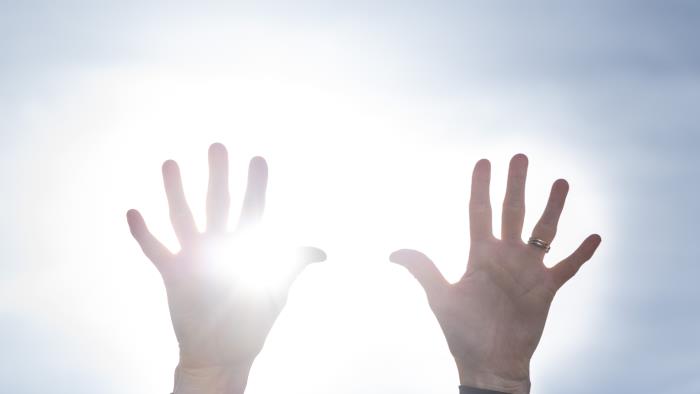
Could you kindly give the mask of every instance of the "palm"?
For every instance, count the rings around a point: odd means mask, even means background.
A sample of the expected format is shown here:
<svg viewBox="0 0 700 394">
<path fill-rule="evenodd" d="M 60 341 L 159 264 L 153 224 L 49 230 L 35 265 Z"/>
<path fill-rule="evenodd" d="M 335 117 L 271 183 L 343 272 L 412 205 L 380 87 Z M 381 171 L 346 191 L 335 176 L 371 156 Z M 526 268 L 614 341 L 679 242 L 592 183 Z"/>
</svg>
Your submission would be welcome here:
<svg viewBox="0 0 700 394">
<path fill-rule="evenodd" d="M 132 233 L 146 255 L 160 271 L 165 284 L 173 327 L 180 346 L 180 366 L 196 368 L 250 363 L 261 350 L 267 335 L 284 304 L 287 292 L 295 275 L 307 263 L 324 260 L 325 254 L 316 248 L 303 248 L 284 283 L 280 287 L 261 291 L 250 291 L 246 287 L 237 285 L 237 278 L 227 268 L 250 264 L 227 253 L 214 253 L 249 246 L 241 235 L 253 232 L 263 213 L 267 180 L 267 167 L 263 158 L 254 158 L 250 163 L 248 185 L 238 227 L 234 233 L 226 232 L 229 207 L 227 154 L 223 145 L 213 144 L 209 153 L 210 174 L 207 201 L 207 230 L 202 233 L 198 232 L 185 198 L 177 164 L 168 160 L 163 166 L 163 176 L 173 226 L 182 249 L 176 254 L 171 254 L 148 230 L 140 214 L 134 210 L 129 211 L 127 216 Z M 246 259 L 264 254 L 269 247 L 258 246 L 245 255 Z"/>
<path fill-rule="evenodd" d="M 522 376 L 510 376 L 514 379 L 526 376 L 528 362 L 536 347 L 543 329 L 553 291 L 547 284 L 547 272 L 540 260 L 527 258 L 532 251 L 529 247 L 508 244 L 498 240 L 494 240 L 483 245 L 474 246 L 475 252 L 469 263 L 469 267 L 497 264 L 503 267 L 502 278 L 497 279 L 485 269 L 473 268 L 458 282 L 450 287 L 450 295 L 445 300 L 446 308 L 434 307 L 434 311 L 444 330 L 449 344 L 456 344 L 451 348 L 455 356 L 477 367 L 504 370 L 515 363 Z M 502 328 L 506 328 L 514 335 L 503 335 Z"/>
<path fill-rule="evenodd" d="M 198 367 L 210 365 L 229 365 L 252 360 L 262 348 L 266 337 L 281 308 L 283 300 L 276 299 L 273 294 L 248 292 L 242 294 L 226 280 L 217 281 L 211 274 L 206 263 L 210 257 L 202 249 L 209 247 L 210 243 L 194 246 L 192 251 L 184 250 L 173 257 L 172 266 L 177 267 L 164 275 L 171 317 L 176 336 L 180 344 L 181 358 L 189 366 Z M 238 264 L 232 260 L 229 264 Z"/>
<path fill-rule="evenodd" d="M 462 380 L 474 386 L 516 392 L 529 385 L 529 362 L 541 337 L 551 302 L 556 292 L 592 255 L 601 239 L 596 235 L 591 236 L 569 257 L 550 269 L 543 264 L 545 251 L 541 248 L 524 243 L 521 237 L 524 214 L 524 191 L 527 163 L 525 155 L 516 155 L 511 162 L 506 198 L 504 202 L 501 240 L 493 237 L 489 191 L 490 167 L 486 160 L 478 162 L 474 172 L 470 208 L 471 246 L 467 271 L 458 282 L 451 284 L 445 280 L 431 261 L 422 253 L 411 250 L 402 250 L 392 253 L 391 260 L 409 269 L 424 287 L 431 307 L 444 332 L 449 347 L 459 367 Z M 554 183 L 545 212 L 533 232 L 533 237 L 550 241 L 554 238 L 556 227 L 568 189 L 568 184 L 561 180 Z"/>
</svg>

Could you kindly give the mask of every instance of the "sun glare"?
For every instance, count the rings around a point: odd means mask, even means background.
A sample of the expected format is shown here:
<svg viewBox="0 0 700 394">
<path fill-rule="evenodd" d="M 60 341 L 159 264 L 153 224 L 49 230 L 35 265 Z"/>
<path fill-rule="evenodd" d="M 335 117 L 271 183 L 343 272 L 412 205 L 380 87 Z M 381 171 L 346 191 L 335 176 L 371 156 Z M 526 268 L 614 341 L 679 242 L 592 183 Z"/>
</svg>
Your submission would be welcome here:
<svg viewBox="0 0 700 394">
<path fill-rule="evenodd" d="M 204 253 L 208 261 L 203 262 L 208 271 L 212 281 L 223 281 L 229 285 L 238 292 L 242 292 L 252 295 L 267 294 L 284 292 L 289 284 L 299 260 L 295 248 L 288 244 L 285 239 L 274 235 L 273 231 L 257 228 L 216 239 L 211 239 L 204 247 Z"/>
</svg>

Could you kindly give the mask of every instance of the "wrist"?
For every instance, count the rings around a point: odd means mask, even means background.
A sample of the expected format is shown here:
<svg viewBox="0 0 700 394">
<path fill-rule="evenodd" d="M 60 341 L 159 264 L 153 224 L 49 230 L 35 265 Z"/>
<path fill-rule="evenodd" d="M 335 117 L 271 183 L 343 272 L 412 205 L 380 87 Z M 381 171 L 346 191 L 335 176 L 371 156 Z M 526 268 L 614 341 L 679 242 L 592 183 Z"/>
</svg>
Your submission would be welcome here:
<svg viewBox="0 0 700 394">
<path fill-rule="evenodd" d="M 198 367 L 191 367 L 183 366 L 181 362 L 177 367 L 175 371 L 173 394 L 240 394 L 244 393 L 246 387 L 251 364 Z"/>
<path fill-rule="evenodd" d="M 463 386 L 511 394 L 528 394 L 530 390 L 529 366 L 524 368 L 504 369 L 505 370 L 479 367 L 472 367 L 467 364 L 456 360 L 460 383 Z"/>
</svg>

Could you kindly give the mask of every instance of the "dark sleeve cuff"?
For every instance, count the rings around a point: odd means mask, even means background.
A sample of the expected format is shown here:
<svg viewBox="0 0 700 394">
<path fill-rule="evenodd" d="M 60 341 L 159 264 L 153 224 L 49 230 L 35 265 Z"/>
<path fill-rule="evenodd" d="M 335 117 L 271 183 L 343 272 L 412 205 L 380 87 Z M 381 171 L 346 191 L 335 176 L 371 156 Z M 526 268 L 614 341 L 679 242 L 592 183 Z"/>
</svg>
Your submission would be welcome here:
<svg viewBox="0 0 700 394">
<path fill-rule="evenodd" d="M 485 389 L 481 389 L 464 386 L 459 386 L 459 393 L 462 394 L 509 394 L 507 393 Z"/>
</svg>

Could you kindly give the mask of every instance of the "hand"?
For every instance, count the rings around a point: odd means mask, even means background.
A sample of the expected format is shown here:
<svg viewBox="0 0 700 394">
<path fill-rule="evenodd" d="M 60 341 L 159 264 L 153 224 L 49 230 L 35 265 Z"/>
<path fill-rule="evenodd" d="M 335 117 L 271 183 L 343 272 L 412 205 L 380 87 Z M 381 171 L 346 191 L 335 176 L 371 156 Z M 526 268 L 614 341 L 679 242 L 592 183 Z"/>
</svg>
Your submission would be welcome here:
<svg viewBox="0 0 700 394">
<path fill-rule="evenodd" d="M 259 157 L 253 158 L 249 165 L 248 183 L 238 227 L 234 233 L 227 232 L 229 204 L 227 151 L 222 144 L 213 144 L 209 150 L 209 182 L 207 198 L 207 223 L 205 232 L 199 232 L 185 198 L 178 166 L 172 159 L 165 162 L 162 168 L 171 221 L 181 247 L 179 253 L 173 254 L 150 233 L 138 211 L 130 210 L 127 214 L 128 223 L 132 234 L 146 255 L 160 272 L 166 288 L 172 323 L 180 348 L 180 359 L 176 376 L 176 392 L 217 392 L 226 393 L 243 392 L 251 364 L 262 348 L 267 335 L 284 304 L 287 292 L 295 276 L 309 263 L 325 260 L 325 254 L 317 248 L 302 248 L 292 271 L 279 288 L 255 293 L 235 284 L 235 278 L 227 277 L 227 272 L 220 271 L 220 267 L 248 265 L 251 261 L 227 261 L 232 257 L 225 255 L 215 255 L 215 251 L 234 250 L 238 247 L 253 247 L 252 252 L 240 256 L 244 259 L 251 259 L 277 247 L 262 240 L 262 245 L 241 245 L 251 237 L 242 237 L 256 227 L 263 214 L 268 172 L 265 160 Z"/>
<path fill-rule="evenodd" d="M 415 276 L 426 292 L 430 306 L 440 324 L 457 365 L 461 385 L 510 393 L 528 393 L 530 388 L 529 364 L 543 331 L 550 305 L 557 290 L 572 277 L 585 262 L 590 259 L 601 241 L 599 235 L 591 235 L 568 257 L 549 269 L 543 264 L 544 248 L 524 243 L 521 237 L 525 212 L 524 192 L 528 161 L 525 155 L 519 154 L 511 160 L 503 212 L 501 239 L 495 238 L 492 232 L 492 217 L 489 194 L 490 164 L 486 159 L 477 163 L 473 173 L 470 206 L 470 225 L 471 245 L 466 273 L 457 283 L 449 284 L 430 260 L 420 252 L 402 249 L 393 253 L 390 260 L 404 266 Z M 545 211 L 532 232 L 533 237 L 549 242 L 553 240 L 568 190 L 568 182 L 558 179 L 553 185 Z"/>
</svg>

